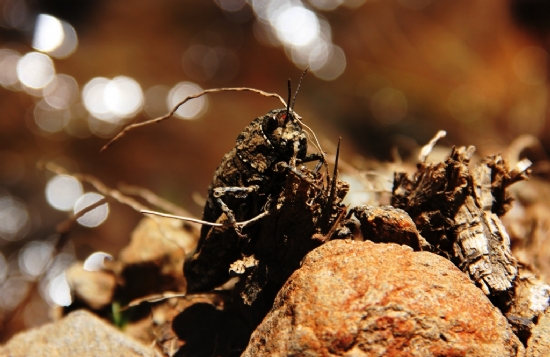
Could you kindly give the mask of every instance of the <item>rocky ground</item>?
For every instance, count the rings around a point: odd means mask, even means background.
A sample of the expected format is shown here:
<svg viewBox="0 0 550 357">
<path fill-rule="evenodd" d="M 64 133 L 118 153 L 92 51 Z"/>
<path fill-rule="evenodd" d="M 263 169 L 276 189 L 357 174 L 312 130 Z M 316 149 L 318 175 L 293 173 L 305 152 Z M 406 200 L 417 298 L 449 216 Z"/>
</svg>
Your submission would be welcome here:
<svg viewBox="0 0 550 357">
<path fill-rule="evenodd" d="M 482 161 L 471 156 L 473 149 L 449 149 L 445 159 L 431 163 L 425 159 L 433 148 L 434 142 L 425 147 L 416 170 L 409 170 L 409 176 L 396 175 L 390 202 L 396 206 L 363 206 L 352 209 L 335 204 L 338 213 L 327 231 L 304 231 L 285 212 L 295 212 L 311 191 L 321 201 L 325 191 L 314 184 L 315 176 L 304 167 L 309 179 L 287 176 L 287 189 L 280 191 L 275 226 L 272 219 L 259 220 L 258 241 L 281 238 L 272 231 L 283 231 L 286 244 L 248 244 L 242 259 L 230 266 L 234 276 L 217 289 L 185 294 L 187 283 L 182 267 L 196 249 L 199 233 L 196 224 L 155 216 L 145 217 L 134 231 L 130 243 L 114 261 L 107 260 L 93 270 L 79 262 L 65 272 L 75 298 L 71 306 L 57 310 L 58 321 L 17 335 L 1 347 L 2 354 L 13 356 L 61 355 L 196 356 L 278 356 L 297 355 L 320 356 L 545 356 L 550 354 L 548 335 L 550 320 L 546 239 L 548 223 L 547 182 L 537 173 L 543 163 L 510 159 L 510 165 L 497 156 Z M 297 266 L 269 261 L 270 254 L 297 260 Z M 288 228 L 290 221 L 296 231 L 304 233 L 294 235 Z M 265 252 L 266 248 L 285 252 Z M 205 254 L 206 247 L 194 254 Z M 296 193 L 289 199 L 288 189 Z M 535 177 L 525 181 L 534 172 Z"/>
</svg>

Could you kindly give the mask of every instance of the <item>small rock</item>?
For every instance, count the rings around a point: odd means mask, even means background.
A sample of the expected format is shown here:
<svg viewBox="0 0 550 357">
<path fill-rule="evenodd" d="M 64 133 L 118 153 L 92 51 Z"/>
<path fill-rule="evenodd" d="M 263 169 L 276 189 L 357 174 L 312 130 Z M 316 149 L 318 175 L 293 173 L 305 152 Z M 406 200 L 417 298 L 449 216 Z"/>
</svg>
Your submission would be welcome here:
<svg viewBox="0 0 550 357">
<path fill-rule="evenodd" d="M 142 219 L 133 232 L 130 244 L 121 251 L 118 259 L 125 264 L 140 264 L 145 262 L 165 260 L 167 256 L 174 256 L 183 257 L 194 250 L 198 240 L 197 233 L 184 228 L 182 222 L 174 219 L 158 217 L 151 218 L 147 217 Z M 182 270 L 180 265 L 177 270 Z"/>
<path fill-rule="evenodd" d="M 545 314 L 541 316 L 536 326 L 533 328 L 531 336 L 527 343 L 527 349 L 526 357 L 545 357 L 550 356 L 550 311 L 547 310 Z"/>
<path fill-rule="evenodd" d="M 65 271 L 67 281 L 75 298 L 81 300 L 93 309 L 98 310 L 103 308 L 111 303 L 116 287 L 116 277 L 112 272 L 106 271 L 88 271 L 83 268 L 83 264 L 80 262 L 73 265 Z"/>
<path fill-rule="evenodd" d="M 198 233 L 185 227 L 182 222 L 173 219 L 157 217 L 151 218 L 143 218 L 132 234 L 130 244 L 121 251 L 118 257 L 123 266 L 121 274 L 124 284 L 125 299 L 130 300 L 163 291 L 185 291 L 186 283 L 182 269 L 186 254 L 193 251 L 198 240 Z"/>
<path fill-rule="evenodd" d="M 417 356 L 524 356 L 524 348 L 509 326 L 504 316 L 490 302 L 483 292 L 449 261 L 432 253 L 422 252 L 416 253 L 404 246 L 339 240 L 327 243 L 307 255 L 301 268 L 292 275 L 277 296 L 272 310 L 252 335 L 250 342 L 243 356 Z"/>
<path fill-rule="evenodd" d="M 14 357 L 53 356 L 73 356 L 84 357 L 100 356 L 104 357 L 115 356 L 155 356 L 155 350 L 133 340 L 116 328 L 88 312 L 81 309 L 68 315 L 63 319 L 16 335 L 4 346 L 0 348 L 0 355 Z"/>
</svg>

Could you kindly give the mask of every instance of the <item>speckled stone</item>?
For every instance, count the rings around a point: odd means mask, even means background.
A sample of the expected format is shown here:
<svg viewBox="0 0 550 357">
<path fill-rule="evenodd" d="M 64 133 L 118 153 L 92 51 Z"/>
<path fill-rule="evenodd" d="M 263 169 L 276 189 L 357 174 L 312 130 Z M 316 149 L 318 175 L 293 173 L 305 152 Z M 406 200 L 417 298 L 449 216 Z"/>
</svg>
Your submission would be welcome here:
<svg viewBox="0 0 550 357">
<path fill-rule="evenodd" d="M 72 356 L 85 357 L 102 356 L 107 357 L 114 356 L 143 357 L 155 356 L 157 351 L 134 340 L 116 328 L 92 314 L 83 310 L 78 310 L 68 315 L 64 318 L 54 323 L 47 324 L 40 327 L 26 331 L 16 335 L 4 346 L 0 348 L 0 356 L 20 357 L 57 356 Z"/>
</svg>

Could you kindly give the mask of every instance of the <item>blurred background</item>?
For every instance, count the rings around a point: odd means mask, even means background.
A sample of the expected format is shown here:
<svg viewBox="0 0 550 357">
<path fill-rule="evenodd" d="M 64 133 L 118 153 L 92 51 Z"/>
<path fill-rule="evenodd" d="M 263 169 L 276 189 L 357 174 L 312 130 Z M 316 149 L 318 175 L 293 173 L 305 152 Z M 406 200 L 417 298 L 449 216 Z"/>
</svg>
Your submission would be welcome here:
<svg viewBox="0 0 550 357">
<path fill-rule="evenodd" d="M 191 101 L 178 111 L 177 116 L 158 125 L 135 129 L 100 155 L 99 149 L 126 124 L 161 116 L 185 96 L 210 88 L 246 86 L 287 96 L 287 78 L 291 78 L 295 87 L 304 68 L 309 67 L 294 108 L 316 133 L 325 151 L 333 154 L 338 137 L 342 137 L 342 156 L 345 164 L 358 170 L 373 169 L 372 163 L 404 158 L 442 129 L 448 132 L 444 145 L 475 145 L 481 154 L 493 154 L 506 149 L 515 138 L 526 133 L 539 139 L 546 153 L 550 147 L 547 80 L 550 15 L 550 2 L 541 0 L 475 1 L 392 0 L 388 1 L 344 0 L 214 0 L 208 1 L 0 0 L 0 322 L 0 343 L 16 332 L 49 321 L 49 307 L 71 302 L 62 271 L 73 262 L 99 250 L 115 255 L 125 246 L 141 215 L 131 208 L 112 200 L 79 220 L 79 224 L 71 230 L 69 243 L 52 258 L 59 235 L 56 226 L 75 212 L 102 198 L 94 186 L 43 168 L 39 163 L 52 162 L 72 173 L 87 173 L 113 189 L 122 183 L 141 186 L 200 217 L 206 190 L 223 155 L 233 147 L 237 136 L 251 120 L 282 105 L 276 100 L 251 93 L 216 93 Z"/>
</svg>

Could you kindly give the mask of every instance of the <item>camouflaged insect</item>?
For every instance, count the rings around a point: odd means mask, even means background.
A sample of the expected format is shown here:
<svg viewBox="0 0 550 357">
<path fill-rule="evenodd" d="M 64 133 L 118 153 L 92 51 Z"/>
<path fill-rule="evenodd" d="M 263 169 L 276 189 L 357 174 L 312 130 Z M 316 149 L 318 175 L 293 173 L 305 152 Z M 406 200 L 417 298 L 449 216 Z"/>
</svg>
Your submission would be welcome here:
<svg viewBox="0 0 550 357">
<path fill-rule="evenodd" d="M 241 277 L 235 291 L 243 298 L 244 303 L 250 305 L 263 293 L 264 305 L 271 306 L 276 294 L 290 276 L 299 266 L 305 255 L 328 240 L 347 238 L 351 237 L 351 231 L 341 224 L 344 220 L 346 208 L 342 202 L 349 189 L 349 184 L 338 179 L 336 174 L 329 178 L 315 170 L 303 166 L 288 172 L 284 186 L 270 206 L 272 213 L 258 222 L 259 230 L 256 239 L 242 250 L 243 256 L 242 263 L 231 267 L 231 274 Z M 251 258 L 252 253 L 255 264 L 250 264 Z M 246 268 L 242 269 L 247 264 Z"/>
<path fill-rule="evenodd" d="M 208 195 L 202 219 L 210 222 L 227 223 L 232 226 L 237 222 L 247 221 L 267 211 L 269 204 L 277 199 L 284 185 L 289 171 L 295 170 L 297 163 L 323 159 L 323 155 L 317 154 L 307 155 L 307 136 L 301 125 L 299 116 L 290 108 L 272 110 L 265 115 L 257 118 L 248 125 L 238 137 L 234 148 L 224 156 L 214 175 L 213 180 L 208 189 Z M 229 265 L 242 258 L 241 254 L 242 246 L 259 233 L 259 224 L 251 224 L 241 229 L 234 226 L 215 227 L 203 225 L 196 251 L 185 263 L 184 270 L 188 285 L 187 292 L 207 291 L 222 284 L 229 279 Z"/>
</svg>

